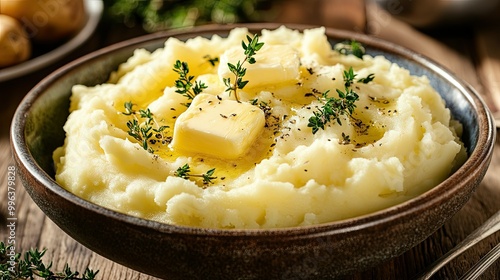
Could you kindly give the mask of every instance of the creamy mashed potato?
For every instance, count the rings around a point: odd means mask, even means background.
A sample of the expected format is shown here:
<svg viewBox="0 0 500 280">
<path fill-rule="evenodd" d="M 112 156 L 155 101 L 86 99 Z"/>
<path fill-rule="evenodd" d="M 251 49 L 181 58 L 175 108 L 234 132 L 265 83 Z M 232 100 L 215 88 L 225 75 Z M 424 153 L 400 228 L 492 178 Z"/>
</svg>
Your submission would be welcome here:
<svg viewBox="0 0 500 280">
<path fill-rule="evenodd" d="M 246 64 L 248 85 L 237 92 L 241 103 L 234 101 L 236 93 L 227 90 L 223 78 L 231 78 L 227 63 L 236 63 L 243 51 L 241 44 L 249 33 L 243 28 L 233 30 L 228 37 L 196 38 L 183 42 L 171 37 L 166 41 L 164 47 L 153 52 L 139 49 L 112 74 L 108 83 L 90 87 L 75 85 L 71 97 L 70 115 L 64 128 L 67 136 L 63 145 L 54 152 L 56 179 L 64 188 L 87 200 L 122 213 L 171 224 L 213 228 L 269 228 L 299 226 L 329 222 L 370 213 L 402 202 L 416 196 L 437 185 L 449 175 L 467 156 L 459 137 L 461 125 L 451 119 L 450 112 L 437 92 L 431 87 L 427 78 L 413 76 L 406 70 L 382 57 L 343 55 L 333 49 L 321 28 L 299 32 L 284 27 L 274 30 L 263 30 L 259 40 L 265 44 L 257 54 L 255 65 Z M 319 97 L 328 90 L 330 96 L 338 97 L 336 90 L 345 90 L 343 73 L 352 67 L 357 79 L 373 75 L 373 82 L 356 82 L 350 87 L 360 96 L 352 116 L 341 115 L 341 124 L 333 120 L 313 134 L 308 120 L 322 105 Z M 128 125 L 134 118 L 125 108 L 127 101 L 137 109 L 149 110 L 154 117 L 153 128 L 164 126 L 161 137 L 149 142 L 147 148 L 130 134 Z M 180 77 L 172 68 L 177 60 L 187 63 L 193 80 L 207 85 L 196 102 L 176 92 L 175 82 Z M 222 122 L 238 114 L 211 112 L 211 115 L 197 115 L 197 111 L 206 112 L 218 100 L 225 102 L 220 108 L 250 113 L 231 123 Z M 215 167 L 211 182 L 206 184 L 197 176 L 183 177 L 176 171 L 188 163 L 191 174 L 202 174 Z M 230 136 L 208 138 L 223 132 L 231 124 L 234 129 Z M 136 116 L 140 124 L 145 120 Z"/>
</svg>

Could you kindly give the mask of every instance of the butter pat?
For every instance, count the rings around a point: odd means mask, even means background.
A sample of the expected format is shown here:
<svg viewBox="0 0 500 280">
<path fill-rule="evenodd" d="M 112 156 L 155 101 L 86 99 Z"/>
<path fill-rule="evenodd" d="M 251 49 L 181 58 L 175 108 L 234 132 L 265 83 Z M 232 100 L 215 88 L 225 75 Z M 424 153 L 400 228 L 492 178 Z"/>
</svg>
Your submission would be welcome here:
<svg viewBox="0 0 500 280">
<path fill-rule="evenodd" d="M 300 75 L 300 64 L 299 53 L 293 48 L 287 45 L 264 45 L 254 56 L 256 63 L 252 64 L 246 63 L 242 66 L 247 69 L 244 79 L 249 81 L 247 85 L 248 88 L 288 82 L 296 82 Z M 245 58 L 244 51 L 241 47 L 233 47 L 225 52 L 220 58 L 218 73 L 221 78 L 230 78 L 233 84 L 235 79 L 233 72 L 232 74 L 227 65 L 229 63 L 236 65 L 238 61 L 242 62 Z"/>
<path fill-rule="evenodd" d="M 246 102 L 240 103 L 233 100 L 221 100 L 216 96 L 209 94 L 200 94 L 193 99 L 189 108 L 177 118 L 175 126 L 172 147 L 175 150 L 191 153 L 208 155 L 212 157 L 228 159 L 233 159 L 241 157 L 246 154 L 249 149 L 263 130 L 265 125 L 265 117 L 263 111 L 257 107 Z"/>
</svg>

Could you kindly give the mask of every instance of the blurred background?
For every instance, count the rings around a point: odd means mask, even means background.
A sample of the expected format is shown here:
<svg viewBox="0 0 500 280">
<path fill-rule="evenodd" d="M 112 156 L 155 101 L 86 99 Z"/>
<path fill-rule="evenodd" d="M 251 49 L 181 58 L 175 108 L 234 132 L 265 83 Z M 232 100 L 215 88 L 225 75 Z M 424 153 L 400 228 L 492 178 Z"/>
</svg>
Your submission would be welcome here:
<svg viewBox="0 0 500 280">
<path fill-rule="evenodd" d="M 413 43 L 411 39 L 399 41 L 400 34 L 412 37 L 408 29 L 443 39 L 451 34 L 466 37 L 474 29 L 500 25 L 500 0 L 262 0 L 0 0 L 0 70 L 8 66 L 12 66 L 49 52 L 64 44 L 85 26 L 85 6 L 103 6 L 102 18 L 94 36 L 100 38 L 99 47 L 145 34 L 177 28 L 186 28 L 207 24 L 219 24 L 263 22 L 297 23 L 338 28 L 372 35 L 396 42 L 408 47 Z"/>
<path fill-rule="evenodd" d="M 499 0 L 351 0 L 104 0 L 107 19 L 116 22 L 121 22 L 130 27 L 140 25 L 147 33 L 172 28 L 191 26 L 209 23 L 225 23 L 271 21 L 277 22 L 318 24 L 361 31 L 368 27 L 364 18 L 365 10 L 372 2 L 392 16 L 423 30 L 457 28 L 461 26 L 498 23 L 498 17 L 500 10 Z"/>
</svg>

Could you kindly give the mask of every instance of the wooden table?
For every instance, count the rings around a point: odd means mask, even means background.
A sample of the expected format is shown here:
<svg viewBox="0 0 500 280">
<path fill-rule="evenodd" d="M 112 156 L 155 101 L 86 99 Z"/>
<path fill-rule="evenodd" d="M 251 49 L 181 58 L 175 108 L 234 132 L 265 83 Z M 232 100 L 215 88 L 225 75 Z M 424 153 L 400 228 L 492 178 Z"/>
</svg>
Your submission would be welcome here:
<svg viewBox="0 0 500 280">
<path fill-rule="evenodd" d="M 380 10 L 370 9 L 366 19 L 366 29 L 361 31 L 393 41 L 422 53 L 439 62 L 470 83 L 483 95 L 487 103 L 494 112 L 500 109 L 500 28 L 492 26 L 477 28 L 472 27 L 453 31 L 449 30 L 440 36 L 426 35 L 392 18 Z M 483 181 L 469 202 L 441 228 L 426 240 L 401 256 L 390 260 L 378 267 L 352 276 L 346 279 L 407 279 L 423 269 L 458 243 L 500 208 L 500 136 L 496 142 L 496 149 L 489 169 Z M 16 210 L 17 224 L 15 239 L 19 251 L 35 247 L 48 249 L 45 260 L 53 260 L 53 268 L 61 270 L 66 262 L 73 268 L 81 271 L 88 266 L 94 270 L 100 270 L 98 279 L 157 279 L 124 267 L 96 254 L 81 245 L 63 232 L 41 212 L 24 190 L 16 177 Z M 7 225 L 7 172 L 14 164 L 11 153 L 9 139 L 10 121 L 17 105 L 28 91 L 40 80 L 58 67 L 75 58 L 109 44 L 142 34 L 140 30 L 101 24 L 99 31 L 86 43 L 68 57 L 47 68 L 32 74 L 11 81 L 0 83 L 0 94 L 2 98 L 0 113 L 0 240 L 6 242 L 8 236 Z M 435 279 L 455 279 L 466 271 L 474 263 L 500 241 L 500 233 L 496 233 L 459 257 L 439 272 Z M 482 279 L 499 279 L 500 271 L 500 260 L 482 276 Z"/>
</svg>

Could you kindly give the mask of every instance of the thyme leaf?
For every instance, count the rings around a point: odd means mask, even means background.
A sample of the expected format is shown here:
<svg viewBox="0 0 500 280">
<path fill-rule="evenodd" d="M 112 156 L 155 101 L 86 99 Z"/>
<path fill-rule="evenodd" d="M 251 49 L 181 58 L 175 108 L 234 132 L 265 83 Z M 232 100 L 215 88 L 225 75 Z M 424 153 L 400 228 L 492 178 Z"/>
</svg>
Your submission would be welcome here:
<svg viewBox="0 0 500 280">
<path fill-rule="evenodd" d="M 235 64 L 229 63 L 227 65 L 231 73 L 234 74 L 234 83 L 232 83 L 231 78 L 223 78 L 223 81 L 226 87 L 226 91 L 230 93 L 234 93 L 236 101 L 240 102 L 237 92 L 238 89 L 243 89 L 249 81 L 247 80 L 243 80 L 243 78 L 246 74 L 246 68 L 242 66 L 246 63 L 253 64 L 257 62 L 254 56 L 259 50 L 263 47 L 264 43 L 259 41 L 259 37 L 256 33 L 253 38 L 247 35 L 247 39 L 248 43 L 242 42 L 242 47 L 244 51 L 245 57 L 243 61 L 239 61 Z"/>
<path fill-rule="evenodd" d="M 219 58 L 217 57 L 213 58 L 209 55 L 205 55 L 203 58 L 207 60 L 207 63 L 208 61 L 211 65 L 212 66 L 216 66 L 217 63 L 219 63 Z"/>
<path fill-rule="evenodd" d="M 366 84 L 374 80 L 375 77 L 373 73 L 370 74 L 366 77 L 358 79 L 358 82 Z"/>
<path fill-rule="evenodd" d="M 189 177 L 189 173 L 191 172 L 189 164 L 185 163 L 187 164 L 185 164 L 177 169 L 174 174 L 176 176 L 184 179 L 188 179 Z"/>
<path fill-rule="evenodd" d="M 347 40 L 337 44 L 334 46 L 334 50 L 335 50 L 341 54 L 346 55 L 352 54 L 353 55 L 361 59 L 363 59 L 363 55 L 365 54 L 365 47 L 359 42 L 355 40 Z"/>
</svg>

